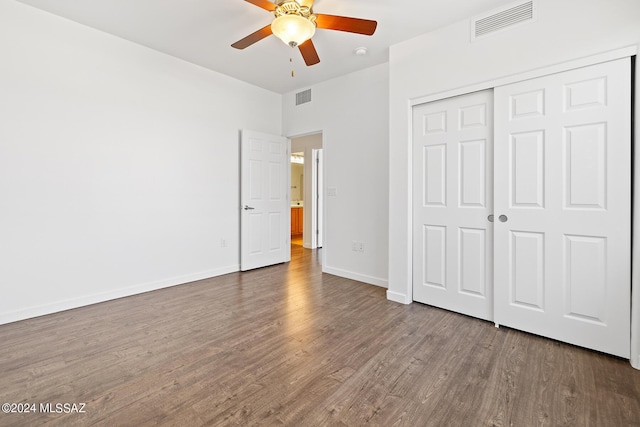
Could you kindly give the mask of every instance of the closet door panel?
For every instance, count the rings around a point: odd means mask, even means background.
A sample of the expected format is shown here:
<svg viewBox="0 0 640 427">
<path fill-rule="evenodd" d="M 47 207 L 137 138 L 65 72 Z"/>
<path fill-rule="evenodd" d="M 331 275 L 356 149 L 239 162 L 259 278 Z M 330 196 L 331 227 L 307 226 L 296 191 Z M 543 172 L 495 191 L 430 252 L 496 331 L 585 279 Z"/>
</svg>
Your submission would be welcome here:
<svg viewBox="0 0 640 427">
<path fill-rule="evenodd" d="M 630 106 L 630 59 L 622 59 L 496 88 L 495 94 L 495 189 L 494 209 L 496 220 L 494 234 L 494 288 L 495 322 L 548 337 L 628 358 L 630 349 L 630 203 L 631 199 Z"/>
<path fill-rule="evenodd" d="M 492 269 L 493 261 L 493 228 L 488 219 L 493 205 L 492 190 L 492 140 L 493 108 L 491 91 L 485 91 L 414 107 L 413 117 L 414 139 L 413 156 L 414 207 L 413 252 L 413 294 L 416 301 L 489 320 L 493 319 Z"/>
</svg>

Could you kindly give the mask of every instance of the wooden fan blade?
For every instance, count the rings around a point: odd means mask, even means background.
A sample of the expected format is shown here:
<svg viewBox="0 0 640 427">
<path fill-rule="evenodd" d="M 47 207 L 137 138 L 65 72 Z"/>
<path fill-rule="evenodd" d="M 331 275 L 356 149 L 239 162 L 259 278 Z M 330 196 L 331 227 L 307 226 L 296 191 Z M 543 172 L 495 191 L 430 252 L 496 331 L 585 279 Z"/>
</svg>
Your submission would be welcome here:
<svg viewBox="0 0 640 427">
<path fill-rule="evenodd" d="M 244 49 L 249 46 L 255 43 L 272 34 L 271 26 L 270 24 L 260 29 L 244 38 L 232 44 L 231 46 L 237 49 Z"/>
<path fill-rule="evenodd" d="M 317 18 L 316 22 L 317 28 L 335 30 L 360 34 L 367 35 L 373 35 L 377 26 L 377 21 L 355 18 L 322 14 L 316 14 Z"/>
<path fill-rule="evenodd" d="M 266 0 L 244 0 L 259 7 L 269 11 L 274 11 L 276 7 L 276 4 Z"/>
<path fill-rule="evenodd" d="M 320 62 L 320 60 L 314 45 L 311 39 L 310 39 L 298 46 L 300 51 L 307 66 L 311 66 L 316 64 Z"/>
</svg>

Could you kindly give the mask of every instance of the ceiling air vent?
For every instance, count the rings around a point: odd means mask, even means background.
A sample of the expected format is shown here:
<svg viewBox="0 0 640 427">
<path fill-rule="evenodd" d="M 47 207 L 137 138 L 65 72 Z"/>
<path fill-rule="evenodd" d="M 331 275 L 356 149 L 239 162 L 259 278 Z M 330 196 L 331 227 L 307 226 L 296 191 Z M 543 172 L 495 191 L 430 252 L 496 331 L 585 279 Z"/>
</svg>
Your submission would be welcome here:
<svg viewBox="0 0 640 427">
<path fill-rule="evenodd" d="M 472 20 L 472 40 L 476 39 L 501 30 L 520 24 L 535 20 L 534 0 L 524 2 L 520 2 L 501 9 L 496 11 L 496 10 L 480 16 Z"/>
<path fill-rule="evenodd" d="M 296 106 L 299 105 L 310 102 L 311 100 L 311 89 L 307 89 L 307 90 L 300 92 L 296 93 Z"/>
</svg>

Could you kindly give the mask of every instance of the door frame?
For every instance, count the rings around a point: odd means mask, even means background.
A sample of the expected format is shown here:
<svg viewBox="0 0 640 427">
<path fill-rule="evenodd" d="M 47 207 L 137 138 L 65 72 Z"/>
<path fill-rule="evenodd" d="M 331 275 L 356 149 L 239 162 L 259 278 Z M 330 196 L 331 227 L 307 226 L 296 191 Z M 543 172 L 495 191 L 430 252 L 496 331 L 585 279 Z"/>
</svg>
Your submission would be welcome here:
<svg viewBox="0 0 640 427">
<path fill-rule="evenodd" d="M 429 95 L 408 99 L 408 140 L 408 173 L 409 179 L 408 198 L 409 203 L 407 217 L 409 229 L 413 230 L 413 155 L 412 148 L 414 143 L 412 133 L 413 125 L 413 110 L 415 106 L 444 99 L 531 79 L 584 67 L 627 57 L 637 57 L 640 45 L 634 45 L 594 55 L 512 75 L 493 79 L 471 85 Z M 640 256 L 635 249 L 637 244 L 640 240 L 640 201 L 636 190 L 640 188 L 640 174 L 635 173 L 635 167 L 632 166 L 632 241 L 631 246 L 632 256 L 631 263 L 632 267 L 631 284 L 631 354 L 630 363 L 635 369 L 640 369 Z M 405 265 L 408 278 L 403 295 L 387 292 L 387 299 L 408 304 L 413 302 L 413 233 L 409 232 L 407 238 L 408 258 Z M 632 122 L 640 123 L 640 108 L 636 108 L 640 100 L 640 66 L 632 60 L 635 65 L 632 75 L 635 80 L 635 91 L 632 95 Z M 633 164 L 640 164 L 640 148 L 633 151 Z M 632 147 L 639 141 L 637 129 L 632 129 Z"/>
<path fill-rule="evenodd" d="M 315 144 L 305 145 L 304 150 L 305 163 L 304 172 L 304 205 L 303 203 L 304 213 L 303 242 L 303 247 L 307 249 L 315 249 L 322 246 L 317 244 L 317 239 L 311 235 L 312 231 L 316 227 L 317 215 L 315 208 L 316 202 L 315 197 L 312 197 L 314 192 L 314 184 L 317 178 L 314 172 L 316 163 L 312 164 L 313 158 L 313 151 L 320 149 L 324 152 L 324 141 L 325 135 L 323 130 L 318 130 L 299 134 L 286 136 L 290 140 L 292 145 L 291 152 L 300 151 L 296 144 L 296 140 L 316 135 L 320 136 L 321 143 L 319 147 L 315 148 Z M 322 204 L 320 215 L 321 219 L 326 218 L 324 208 L 324 204 Z M 323 162 L 321 161 L 321 172 L 324 177 L 326 170 Z M 320 238 L 322 244 L 324 240 L 324 226 Z M 319 187 L 319 192 L 323 193 L 324 189 Z M 327 224 L 323 222 L 323 226 Z"/>
<path fill-rule="evenodd" d="M 311 222 L 311 250 L 323 247 L 323 232 L 324 234 L 323 223 L 324 218 L 323 211 L 324 199 L 323 184 L 324 180 L 323 157 L 323 148 L 312 149 L 312 160 L 311 195 L 311 207 L 312 211 Z"/>
</svg>

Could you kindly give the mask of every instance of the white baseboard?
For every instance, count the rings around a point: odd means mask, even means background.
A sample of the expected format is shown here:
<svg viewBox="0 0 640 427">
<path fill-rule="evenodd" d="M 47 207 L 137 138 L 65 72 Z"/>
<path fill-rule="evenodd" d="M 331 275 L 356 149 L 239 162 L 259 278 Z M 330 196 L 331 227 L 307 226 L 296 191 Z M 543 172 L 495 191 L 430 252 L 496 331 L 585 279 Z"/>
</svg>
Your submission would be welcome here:
<svg viewBox="0 0 640 427">
<path fill-rule="evenodd" d="M 407 295 L 395 292 L 394 292 L 388 290 L 386 294 L 388 300 L 403 304 L 408 304 L 412 303 L 412 301 L 408 299 Z"/>
<path fill-rule="evenodd" d="M 158 281 L 145 283 L 111 291 L 88 295 L 70 299 L 57 301 L 37 306 L 25 308 L 10 312 L 0 313 L 0 325 L 54 313 L 98 303 L 129 296 L 201 280 L 239 271 L 239 264 L 230 266 L 187 275 L 175 277 Z"/>
<path fill-rule="evenodd" d="M 345 270 L 330 267 L 326 266 L 323 266 L 323 272 L 326 273 L 366 283 L 385 288 L 389 287 L 388 286 L 388 281 L 385 279 L 377 278 Z"/>
<path fill-rule="evenodd" d="M 638 355 L 634 360 L 633 356 L 630 361 L 632 367 L 638 370 L 640 370 L 640 355 Z M 634 362 L 635 360 L 635 364 Z"/>
</svg>

